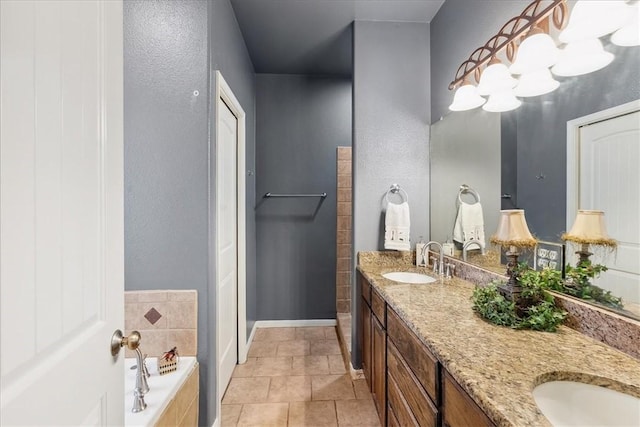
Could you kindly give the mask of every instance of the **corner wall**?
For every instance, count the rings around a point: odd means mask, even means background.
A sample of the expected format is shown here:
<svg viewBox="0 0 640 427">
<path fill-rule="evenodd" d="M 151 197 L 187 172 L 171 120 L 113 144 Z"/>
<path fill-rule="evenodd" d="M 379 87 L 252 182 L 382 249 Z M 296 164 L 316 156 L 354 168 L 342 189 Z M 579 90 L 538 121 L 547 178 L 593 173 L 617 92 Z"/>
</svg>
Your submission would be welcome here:
<svg viewBox="0 0 640 427">
<path fill-rule="evenodd" d="M 383 248 L 384 225 L 384 196 L 392 184 L 397 183 L 408 193 L 411 210 L 411 225 L 410 236 L 413 247 L 420 236 L 429 237 L 429 145 L 430 101 L 430 26 L 425 23 L 410 23 L 355 21 L 354 26 L 354 110 L 353 177 L 354 265 L 358 251 L 379 250 Z M 355 326 L 358 322 L 352 322 L 352 364 L 359 367 L 358 331 Z M 354 316 L 359 312 L 359 297 L 356 286 L 352 286 L 352 312 Z"/>
</svg>

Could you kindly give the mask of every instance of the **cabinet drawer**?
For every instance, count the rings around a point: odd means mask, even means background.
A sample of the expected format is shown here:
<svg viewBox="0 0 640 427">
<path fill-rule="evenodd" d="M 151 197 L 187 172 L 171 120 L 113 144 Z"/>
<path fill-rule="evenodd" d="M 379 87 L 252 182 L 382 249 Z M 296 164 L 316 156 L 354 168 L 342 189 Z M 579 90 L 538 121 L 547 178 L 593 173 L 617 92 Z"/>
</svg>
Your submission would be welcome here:
<svg viewBox="0 0 640 427">
<path fill-rule="evenodd" d="M 412 413 L 397 384 L 394 380 L 392 376 L 388 376 L 388 402 L 392 412 L 397 421 L 398 425 L 405 427 L 411 426 L 420 427 L 420 425 Z"/>
<path fill-rule="evenodd" d="M 439 366 L 436 359 L 419 340 L 415 334 L 410 330 L 392 309 L 387 309 L 387 333 L 400 354 L 413 373 L 420 384 L 422 385 L 432 401 L 438 405 L 438 372 Z"/>
<path fill-rule="evenodd" d="M 385 310 L 385 302 L 375 289 L 371 288 L 371 308 L 373 312 L 384 329 L 386 327 Z"/>
<path fill-rule="evenodd" d="M 361 294 L 366 303 L 370 306 L 371 304 L 371 287 L 369 283 L 360 272 L 358 275 L 361 290 Z"/>
<path fill-rule="evenodd" d="M 443 425 L 447 427 L 461 427 L 466 426 L 489 427 L 494 427 L 493 423 L 473 400 L 450 375 L 446 370 L 443 379 Z"/>
<path fill-rule="evenodd" d="M 388 383 L 394 383 L 403 399 L 420 426 L 433 427 L 437 426 L 437 409 L 425 391 L 407 365 L 393 343 L 390 340 L 387 345 L 387 363 Z"/>
<path fill-rule="evenodd" d="M 391 427 L 403 427 L 398 420 L 390 404 L 387 405 L 388 426 Z"/>
</svg>

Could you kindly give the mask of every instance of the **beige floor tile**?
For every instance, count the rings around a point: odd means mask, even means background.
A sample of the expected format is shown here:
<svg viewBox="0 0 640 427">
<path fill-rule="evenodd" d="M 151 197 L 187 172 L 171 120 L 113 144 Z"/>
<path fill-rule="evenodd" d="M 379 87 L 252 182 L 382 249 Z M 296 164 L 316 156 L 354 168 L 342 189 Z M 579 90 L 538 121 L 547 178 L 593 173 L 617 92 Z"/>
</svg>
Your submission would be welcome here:
<svg viewBox="0 0 640 427">
<path fill-rule="evenodd" d="M 270 377 L 258 377 L 256 378 L 232 378 L 226 391 L 222 403 L 228 404 L 237 403 L 252 403 L 265 402 L 266 400 L 269 389 Z"/>
<path fill-rule="evenodd" d="M 328 358 L 330 373 L 333 374 L 343 374 L 347 372 L 345 366 L 344 361 L 342 355 L 329 355 Z"/>
<path fill-rule="evenodd" d="M 238 422 L 238 426 L 260 426 L 287 427 L 288 410 L 288 403 L 259 403 L 255 404 L 247 404 L 243 405 Z"/>
<path fill-rule="evenodd" d="M 303 340 L 297 340 L 293 341 L 284 341 L 278 343 L 277 352 L 277 356 L 304 356 L 309 355 L 310 349 L 309 341 Z"/>
<path fill-rule="evenodd" d="M 255 366 L 252 375 L 256 377 L 261 376 L 275 376 L 292 375 L 291 371 L 292 365 L 292 357 L 265 357 L 256 359 Z"/>
<path fill-rule="evenodd" d="M 330 375 L 312 376 L 312 400 L 342 400 L 355 399 L 355 396 L 352 383 L 349 374 L 343 375 Z"/>
<path fill-rule="evenodd" d="M 372 397 L 369 387 L 366 381 L 366 379 L 360 379 L 358 380 L 354 380 L 353 383 L 354 388 L 357 400 L 358 399 L 371 399 Z"/>
<path fill-rule="evenodd" d="M 294 375 L 326 375 L 330 374 L 328 360 L 327 356 L 299 356 L 297 357 L 293 357 L 293 362 L 291 374 Z"/>
<path fill-rule="evenodd" d="M 337 332 L 336 327 L 332 326 L 333 327 L 324 327 L 325 333 L 325 339 L 332 340 L 338 339 L 337 338 Z"/>
<path fill-rule="evenodd" d="M 271 341 L 269 342 L 278 341 L 288 341 L 296 339 L 296 328 L 291 327 L 283 328 L 261 328 L 257 329 L 254 338 L 253 342 Z"/>
<path fill-rule="evenodd" d="M 300 327 L 296 329 L 296 340 L 322 340 L 326 339 L 325 331 L 325 327 Z"/>
<path fill-rule="evenodd" d="M 321 341 L 314 341 L 310 343 L 310 355 L 340 355 L 341 351 L 340 346 L 337 340 L 323 340 Z"/>
<path fill-rule="evenodd" d="M 311 400 L 311 377 L 307 376 L 288 376 L 284 377 L 272 377 L 267 400 L 270 402 L 282 402 L 305 401 Z"/>
<path fill-rule="evenodd" d="M 339 426 L 363 426 L 372 427 L 380 425 L 378 416 L 372 399 L 365 400 L 358 400 L 336 401 L 336 407 Z"/>
<path fill-rule="evenodd" d="M 289 427 L 295 427 L 312 426 L 316 427 L 337 426 L 337 418 L 335 409 L 335 405 L 333 401 L 312 401 L 310 402 L 294 402 L 290 403 L 289 412 Z"/>
<path fill-rule="evenodd" d="M 244 364 L 237 364 L 232 374 L 232 377 L 249 377 L 253 376 L 253 374 L 257 359 L 255 358 L 248 358 Z"/>
<path fill-rule="evenodd" d="M 252 342 L 248 353 L 248 357 L 275 357 L 278 345 L 278 342 L 272 341 L 265 341 L 261 342 Z"/>
<path fill-rule="evenodd" d="M 225 404 L 221 406 L 221 423 L 222 427 L 236 427 L 240 414 L 242 408 L 241 404 Z"/>
</svg>

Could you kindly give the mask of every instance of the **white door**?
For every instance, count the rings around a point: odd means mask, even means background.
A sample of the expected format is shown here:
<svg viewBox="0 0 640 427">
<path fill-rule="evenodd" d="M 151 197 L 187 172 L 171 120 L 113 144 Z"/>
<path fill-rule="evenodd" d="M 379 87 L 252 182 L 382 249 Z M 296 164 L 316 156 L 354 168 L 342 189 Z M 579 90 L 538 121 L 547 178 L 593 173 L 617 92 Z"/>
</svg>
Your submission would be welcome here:
<svg viewBox="0 0 640 427">
<path fill-rule="evenodd" d="M 589 209 L 604 210 L 608 234 L 619 243 L 617 251 L 613 253 L 591 248 L 594 253 L 591 261 L 605 264 L 609 269 L 594 283 L 623 298 L 623 303 L 640 304 L 640 171 L 640 111 L 606 120 L 580 128 L 579 141 L 579 209 Z"/>
<path fill-rule="evenodd" d="M 224 392 L 230 380 L 234 368 L 238 360 L 237 317 L 238 249 L 237 238 L 238 234 L 237 211 L 237 158 L 238 120 L 222 99 L 218 99 L 218 109 L 219 119 L 218 124 L 217 159 L 217 223 L 218 285 L 219 335 L 218 347 L 219 379 L 220 394 Z"/>
<path fill-rule="evenodd" d="M 120 1 L 1 1 L 0 6 L 0 304 L 1 308 L 0 399 L 0 425 L 121 425 L 123 421 L 123 355 L 116 360 L 110 354 L 110 338 L 115 329 L 123 327 L 123 169 L 122 161 L 123 99 L 122 5 Z"/>
</svg>

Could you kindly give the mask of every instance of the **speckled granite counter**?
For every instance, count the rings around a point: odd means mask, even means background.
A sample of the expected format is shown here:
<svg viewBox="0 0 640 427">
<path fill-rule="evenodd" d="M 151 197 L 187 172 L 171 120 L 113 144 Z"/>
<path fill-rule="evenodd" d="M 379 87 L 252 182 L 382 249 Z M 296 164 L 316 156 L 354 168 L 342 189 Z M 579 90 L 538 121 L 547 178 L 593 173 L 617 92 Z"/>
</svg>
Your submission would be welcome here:
<svg viewBox="0 0 640 427">
<path fill-rule="evenodd" d="M 392 271 L 410 271 L 431 274 L 427 269 L 413 267 L 410 253 L 399 253 L 394 256 L 381 257 L 368 253 L 360 253 L 358 269 L 439 360 L 444 367 L 499 426 L 542 426 L 550 424 L 537 408 L 531 393 L 535 385 L 552 380 L 574 380 L 608 387 L 640 397 L 640 361 L 566 327 L 561 327 L 557 333 L 518 331 L 489 324 L 475 315 L 471 308 L 472 284 L 456 278 L 425 285 L 400 284 L 383 278 L 382 274 Z"/>
</svg>

